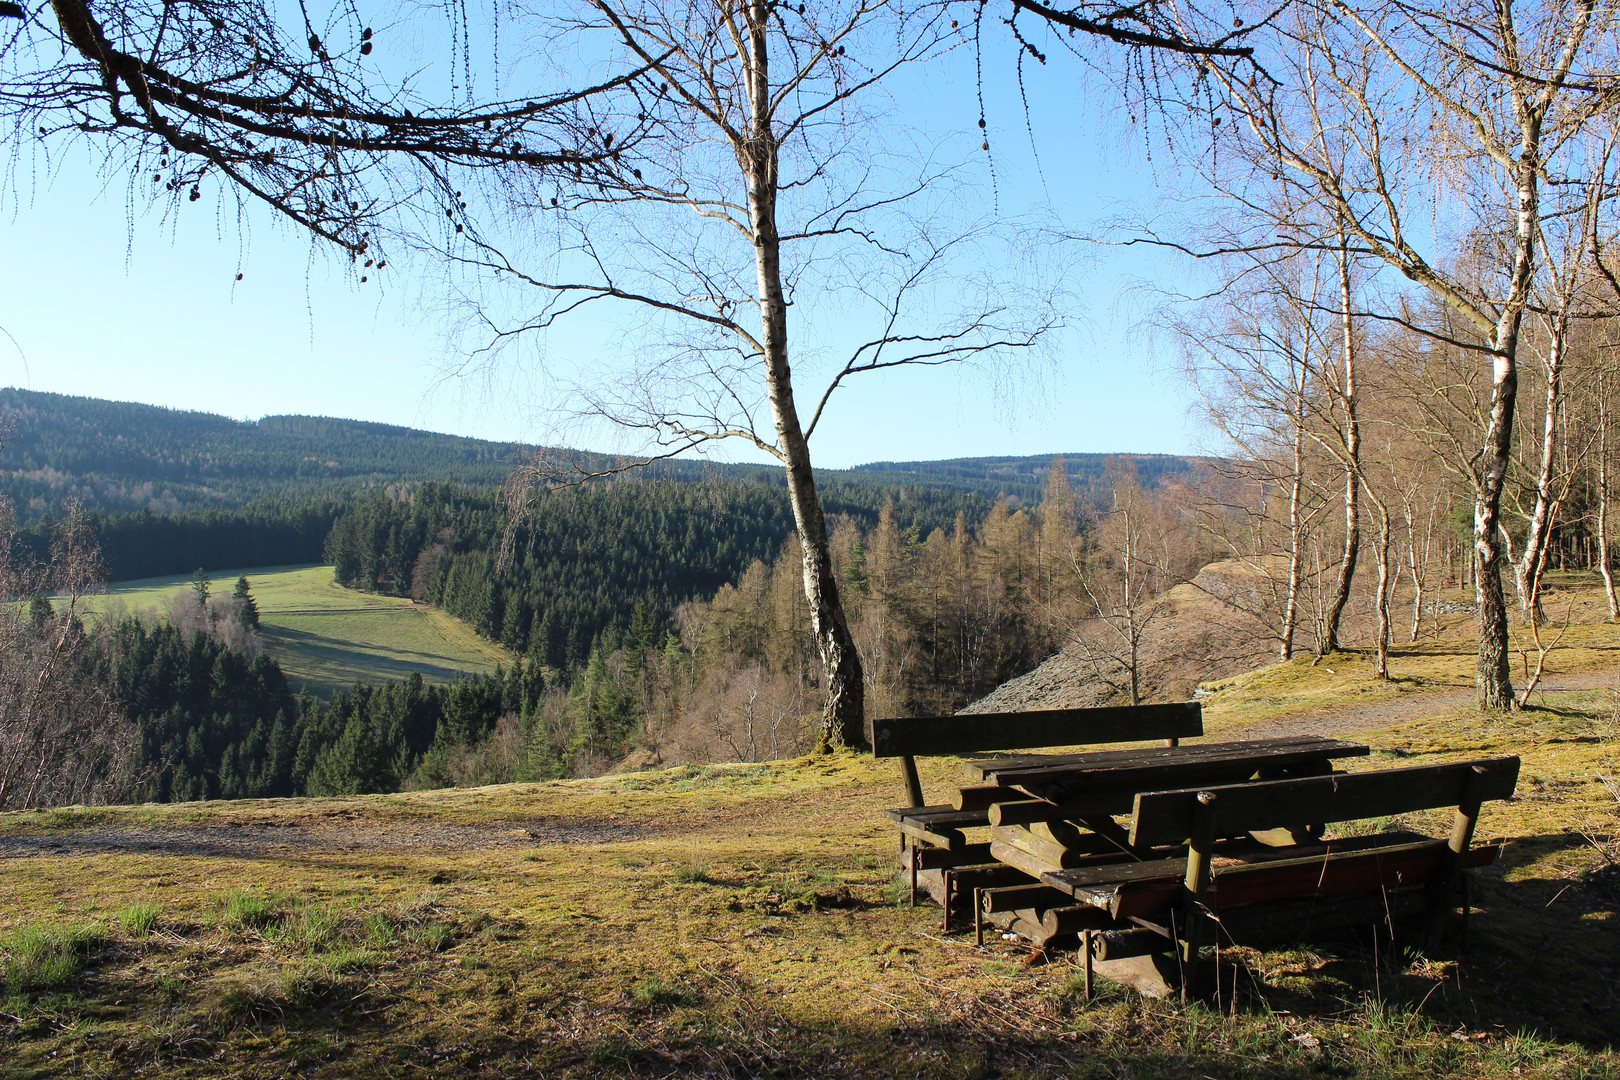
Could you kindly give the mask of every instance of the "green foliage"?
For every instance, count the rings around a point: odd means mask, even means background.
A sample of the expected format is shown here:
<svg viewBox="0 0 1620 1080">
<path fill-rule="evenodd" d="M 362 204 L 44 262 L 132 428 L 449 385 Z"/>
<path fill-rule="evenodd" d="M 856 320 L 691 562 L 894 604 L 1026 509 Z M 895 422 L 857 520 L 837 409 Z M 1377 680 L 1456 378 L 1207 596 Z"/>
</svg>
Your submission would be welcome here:
<svg viewBox="0 0 1620 1080">
<path fill-rule="evenodd" d="M 371 485 L 436 480 L 467 484 L 499 485 L 516 460 L 511 445 L 426 432 L 383 424 L 319 417 L 275 416 L 244 422 L 217 415 L 15 389 L 0 390 L 0 416 L 14 425 L 16 437 L 7 441 L 0 490 L 22 508 L 32 505 L 51 513 L 71 494 L 102 513 L 150 509 L 160 514 L 238 504 L 247 500 L 293 494 L 346 493 Z"/>
<path fill-rule="evenodd" d="M 214 508 L 164 514 L 145 511 L 107 516 L 92 511 L 88 516 L 90 530 L 102 552 L 109 579 L 122 581 L 191 573 L 194 567 L 210 571 L 243 566 L 270 566 L 320 562 L 325 539 L 333 522 L 350 500 L 320 495 L 269 498 L 232 509 Z M 43 558 L 49 549 L 53 521 L 47 516 L 19 532 L 19 542 L 37 558 Z"/>
<path fill-rule="evenodd" d="M 676 884 L 709 884 L 714 882 L 711 872 L 707 866 L 700 862 L 692 862 L 676 868 L 673 877 Z"/>
</svg>

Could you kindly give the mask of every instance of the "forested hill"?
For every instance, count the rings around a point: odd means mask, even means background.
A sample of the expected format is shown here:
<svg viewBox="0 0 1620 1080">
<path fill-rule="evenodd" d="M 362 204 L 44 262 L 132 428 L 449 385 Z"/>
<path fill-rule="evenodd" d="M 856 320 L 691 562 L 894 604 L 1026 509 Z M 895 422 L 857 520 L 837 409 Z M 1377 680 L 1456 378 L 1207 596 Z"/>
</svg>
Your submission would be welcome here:
<svg viewBox="0 0 1620 1080">
<path fill-rule="evenodd" d="M 260 497 L 332 493 L 366 484 L 437 481 L 476 486 L 498 484 L 513 464 L 514 446 L 369 422 L 305 416 L 268 416 L 254 423 L 206 413 L 6 388 L 0 390 L 0 435 L 0 490 L 11 497 L 25 519 L 56 511 L 65 497 L 76 494 L 87 507 L 108 513 L 149 509 L 159 513 L 235 505 Z"/>
<path fill-rule="evenodd" d="M 64 500 L 74 495 L 87 507 L 107 515 L 148 510 L 158 514 L 236 507 L 251 501 L 321 498 L 341 501 L 353 491 L 436 482 L 466 487 L 492 486 L 504 480 L 520 449 L 510 444 L 361 421 L 309 416 L 269 416 L 255 422 L 139 404 L 6 388 L 0 390 L 0 489 L 11 498 L 24 522 L 59 513 Z M 851 486 L 968 492 L 991 500 L 1003 495 L 1028 506 L 1038 502 L 1051 454 L 1022 457 L 970 458 L 930 462 L 886 462 L 818 473 L 825 482 L 843 481 Z M 778 480 L 776 469 L 757 465 L 715 465 L 697 461 L 662 463 L 650 473 L 662 479 Z M 1105 493 L 1101 482 L 1110 454 L 1066 454 L 1068 473 L 1081 499 L 1096 504 Z M 1129 455 L 1144 486 L 1153 487 L 1161 476 L 1184 474 L 1197 467 L 1197 459 L 1157 455 Z M 616 459 L 606 455 L 570 451 L 586 469 L 603 467 Z"/>
</svg>

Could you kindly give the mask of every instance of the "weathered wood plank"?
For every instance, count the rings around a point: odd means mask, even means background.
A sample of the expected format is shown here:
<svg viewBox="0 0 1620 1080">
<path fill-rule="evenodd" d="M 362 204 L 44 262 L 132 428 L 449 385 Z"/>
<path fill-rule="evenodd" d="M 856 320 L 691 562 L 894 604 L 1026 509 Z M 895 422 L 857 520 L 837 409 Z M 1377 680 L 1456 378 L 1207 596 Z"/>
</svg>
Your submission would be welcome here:
<svg viewBox="0 0 1620 1080">
<path fill-rule="evenodd" d="M 982 810 L 959 810 L 947 804 L 914 808 L 896 808 L 883 811 L 884 815 L 898 824 L 903 821 L 943 828 L 970 828 L 989 824 L 986 812 Z"/>
<path fill-rule="evenodd" d="M 960 849 L 953 851 L 945 848 L 931 847 L 913 849 L 918 870 L 935 870 L 989 863 L 993 861 L 988 842 L 978 844 L 964 844 Z M 903 867 L 909 865 L 902 860 Z"/>
<path fill-rule="evenodd" d="M 1049 886 L 1034 882 L 987 889 L 982 892 L 983 912 L 987 915 L 1024 909 L 1043 909 L 1047 907 L 1072 906 L 1074 902 L 1070 896 Z"/>
<path fill-rule="evenodd" d="M 1208 789 L 1218 796 L 1214 813 L 1216 834 L 1227 835 L 1307 822 L 1327 823 L 1365 819 L 1458 805 L 1476 768 L 1480 766 L 1478 797 L 1485 800 L 1511 798 L 1520 766 L 1518 757 L 1505 757 L 1473 762 L 1285 780 L 1265 781 Z M 1200 790 L 1190 788 L 1176 791 L 1145 791 L 1137 794 L 1130 832 L 1132 844 L 1154 846 L 1179 842 L 1188 835 Z"/>
<path fill-rule="evenodd" d="M 953 798 L 953 805 L 959 810 L 973 810 L 986 811 L 992 806 L 1004 801 L 1022 799 L 1021 794 L 1008 788 L 997 785 L 971 785 L 960 788 Z"/>
<path fill-rule="evenodd" d="M 1207 898 L 1208 906 L 1223 913 L 1260 902 L 1304 897 L 1327 898 L 1429 883 L 1439 870 L 1445 846 L 1438 840 L 1426 844 L 1358 852 L 1342 852 L 1308 859 L 1261 862 L 1217 869 Z M 1176 882 L 1160 880 L 1125 883 L 1112 896 L 1109 910 L 1119 918 L 1139 917 L 1150 918 L 1172 905 L 1182 893 Z M 1495 851 L 1488 848 L 1469 854 L 1464 864 L 1481 866 L 1495 858 Z"/>
<path fill-rule="evenodd" d="M 1024 786 L 1053 783 L 1075 786 L 1077 794 L 1089 794 L 1105 789 L 1164 790 L 1168 787 L 1246 779 L 1262 769 L 1272 769 L 1369 754 L 1366 745 L 1334 739 L 1302 738 L 1167 748 L 1150 748 L 1122 753 L 1070 755 L 1031 764 L 1026 762 L 1011 766 L 982 761 L 968 762 L 969 773 L 977 772 L 981 778 L 1006 786 Z"/>
<path fill-rule="evenodd" d="M 1297 940 L 1324 930 L 1357 925 L 1394 924 L 1392 929 L 1417 921 L 1424 913 L 1427 902 L 1427 890 L 1416 888 L 1332 898 L 1315 898 L 1257 905 L 1231 913 L 1223 913 L 1218 922 L 1210 921 L 1207 932 L 1209 940 L 1258 946 L 1271 945 Z M 1172 949 L 1172 941 L 1154 929 L 1137 928 L 1131 929 L 1111 929 L 1092 935 L 1094 960 L 1113 960 L 1164 953 Z"/>
<path fill-rule="evenodd" d="M 1133 806 L 1135 792 L 1126 789 L 1113 792 L 1106 792 L 1084 798 L 1055 803 L 1044 799 L 1018 799 L 994 804 L 987 810 L 987 819 L 992 826 L 1016 826 L 1055 821 L 1075 820 L 1095 816 L 1113 816 L 1129 813 Z"/>
<path fill-rule="evenodd" d="M 992 840 L 1016 847 L 1045 862 L 1064 867 L 1078 867 L 1092 857 L 1114 851 L 1113 845 L 1094 835 L 1077 838 L 1075 844 L 1062 844 L 1018 826 L 991 826 Z"/>
<path fill-rule="evenodd" d="M 966 845 L 965 835 L 958 829 L 935 827 L 925 823 L 902 818 L 897 824 L 901 832 L 914 840 L 936 847 L 956 852 L 962 850 Z"/>
<path fill-rule="evenodd" d="M 1198 702 L 908 718 L 886 718 L 873 721 L 873 752 L 876 757 L 922 756 L 971 753 L 977 751 L 1193 737 L 1203 734 L 1201 706 Z"/>
<path fill-rule="evenodd" d="M 1046 875 L 1063 870 L 1062 866 L 1042 859 L 1013 845 L 993 840 L 991 844 L 991 855 L 998 861 L 1018 869 L 1035 879 L 1043 879 Z"/>
<path fill-rule="evenodd" d="M 1438 843 L 1434 839 L 1414 832 L 1401 831 L 1388 834 L 1321 841 L 1295 848 L 1272 848 L 1245 841 L 1216 844 L 1211 871 L 1220 875 L 1242 865 L 1258 865 L 1282 862 L 1320 862 L 1324 856 Z M 1061 890 L 1099 890 L 1111 895 L 1121 887 L 1137 883 L 1164 882 L 1172 893 L 1179 887 L 1186 874 L 1186 856 L 1174 856 L 1142 861 L 1124 861 L 1064 870 L 1043 876 L 1043 880 Z"/>
<path fill-rule="evenodd" d="M 1149 761 L 1175 762 L 1222 757 L 1235 750 L 1248 756 L 1297 748 L 1316 749 L 1338 745 L 1358 748 L 1361 744 L 1317 736 L 1285 736 L 1267 739 L 1204 743 L 1187 746 L 1167 747 L 1162 746 L 1083 751 L 1070 754 L 1001 754 L 970 759 L 965 763 L 975 773 L 1056 765 L 1091 765 L 1104 766 L 1114 763 L 1128 764 Z"/>
<path fill-rule="evenodd" d="M 1108 914 L 1097 909 L 1072 904 L 1068 906 L 1046 908 L 1041 916 L 1041 924 L 1048 940 L 1059 936 L 1075 934 L 1087 929 L 1104 929 L 1114 922 Z"/>
</svg>

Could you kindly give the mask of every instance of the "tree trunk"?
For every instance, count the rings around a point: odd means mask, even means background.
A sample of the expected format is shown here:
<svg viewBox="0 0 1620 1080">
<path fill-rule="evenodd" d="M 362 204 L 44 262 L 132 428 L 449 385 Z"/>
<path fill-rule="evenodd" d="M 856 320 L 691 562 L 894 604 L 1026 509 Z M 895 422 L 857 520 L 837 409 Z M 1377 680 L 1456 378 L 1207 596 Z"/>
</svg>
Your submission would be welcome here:
<svg viewBox="0 0 1620 1080">
<path fill-rule="evenodd" d="M 1389 679 L 1388 661 L 1391 638 L 1391 613 L 1392 591 L 1390 556 L 1392 544 L 1392 520 L 1387 504 L 1369 491 L 1378 512 L 1378 543 L 1375 551 L 1378 579 L 1378 592 L 1376 600 L 1377 630 L 1375 653 L 1375 677 L 1382 679 Z"/>
<path fill-rule="evenodd" d="M 1546 364 L 1547 381 L 1540 469 L 1538 470 L 1536 496 L 1523 551 L 1515 566 L 1515 581 L 1523 619 L 1540 618 L 1540 585 L 1554 513 L 1553 477 L 1558 434 L 1558 414 L 1561 403 L 1561 371 L 1568 329 L 1567 316 L 1560 316 L 1550 330 L 1551 341 Z"/>
<path fill-rule="evenodd" d="M 1280 660 L 1291 660 L 1298 618 L 1299 593 L 1303 554 L 1303 531 L 1301 517 L 1305 439 L 1305 391 L 1306 373 L 1302 365 L 1296 394 L 1294 424 L 1293 468 L 1291 481 L 1289 511 L 1290 558 L 1286 602 L 1279 651 Z"/>
<path fill-rule="evenodd" d="M 1349 260 L 1345 246 L 1347 239 L 1341 231 L 1339 259 L 1344 368 L 1342 385 L 1338 393 L 1344 416 L 1343 444 L 1346 476 L 1345 497 L 1346 534 L 1343 556 L 1333 598 L 1330 604 L 1320 651 L 1324 654 L 1338 650 L 1340 622 L 1350 594 L 1359 554 L 1360 435 L 1357 414 L 1355 357 Z"/>
<path fill-rule="evenodd" d="M 781 280 L 780 239 L 776 222 L 778 146 L 770 115 L 771 97 L 767 35 L 768 7 L 757 0 L 748 7 L 750 128 L 737 156 L 747 180 L 750 224 L 753 238 L 768 394 L 787 477 L 790 501 L 802 548 L 804 585 L 812 629 L 822 660 L 826 693 L 818 741 L 818 748 L 866 747 L 862 666 L 846 621 L 834 575 L 826 527 L 813 476 L 807 441 L 797 414 L 792 388 L 787 331 L 787 306 Z"/>
<path fill-rule="evenodd" d="M 1520 155 L 1516 167 L 1517 208 L 1515 260 L 1508 293 L 1494 328 L 1492 344 L 1493 367 L 1490 411 L 1481 455 L 1483 471 L 1476 495 L 1474 539 L 1477 602 L 1480 633 L 1477 678 L 1477 704 L 1482 711 L 1510 711 L 1513 707 L 1507 616 L 1501 577 L 1500 501 L 1508 467 L 1517 384 L 1517 352 L 1524 309 L 1528 301 L 1535 260 L 1535 240 L 1539 214 L 1538 163 L 1541 117 L 1529 104 L 1524 86 L 1514 86 L 1515 112 L 1522 118 Z"/>
<path fill-rule="evenodd" d="M 1421 563 L 1417 552 L 1414 517 L 1410 505 L 1407 511 L 1407 523 L 1409 568 L 1414 585 L 1413 618 L 1410 634 L 1410 642 L 1415 643 L 1419 640 L 1421 630 L 1425 579 L 1431 553 L 1434 522 L 1434 506 L 1431 500 L 1425 532 L 1425 542 Z"/>
<path fill-rule="evenodd" d="M 1611 569 L 1607 533 L 1607 511 L 1609 503 L 1609 484 L 1607 438 L 1607 406 L 1606 395 L 1608 381 L 1606 375 L 1600 375 L 1597 393 L 1599 452 L 1597 547 L 1599 564 L 1612 621 L 1620 620 L 1620 605 L 1617 601 L 1616 590 Z"/>
</svg>

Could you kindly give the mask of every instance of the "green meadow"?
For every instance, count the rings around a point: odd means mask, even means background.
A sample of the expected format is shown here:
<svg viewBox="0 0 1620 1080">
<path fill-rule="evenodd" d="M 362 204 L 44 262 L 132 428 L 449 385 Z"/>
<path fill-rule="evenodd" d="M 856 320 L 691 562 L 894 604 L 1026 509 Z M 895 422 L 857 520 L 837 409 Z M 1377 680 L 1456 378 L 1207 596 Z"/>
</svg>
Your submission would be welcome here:
<svg viewBox="0 0 1620 1080">
<path fill-rule="evenodd" d="M 509 652 L 481 638 L 464 624 L 439 610 L 404 599 L 348 590 L 334 583 L 329 564 L 221 570 L 212 574 L 214 595 L 229 595 L 238 576 L 246 575 L 261 615 L 260 636 L 269 654 L 279 662 L 292 684 L 324 697 L 359 680 L 399 679 L 417 670 L 428 680 L 447 681 L 465 673 L 482 673 L 512 662 Z M 115 583 L 90 603 L 97 613 L 121 610 L 138 615 L 150 612 L 165 614 L 172 598 L 192 588 L 190 574 Z"/>
</svg>

